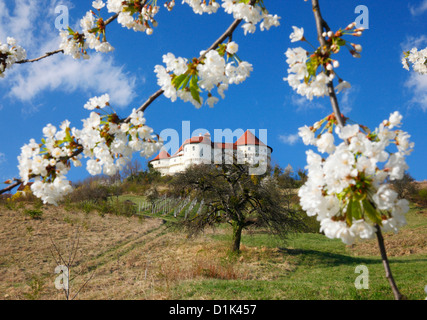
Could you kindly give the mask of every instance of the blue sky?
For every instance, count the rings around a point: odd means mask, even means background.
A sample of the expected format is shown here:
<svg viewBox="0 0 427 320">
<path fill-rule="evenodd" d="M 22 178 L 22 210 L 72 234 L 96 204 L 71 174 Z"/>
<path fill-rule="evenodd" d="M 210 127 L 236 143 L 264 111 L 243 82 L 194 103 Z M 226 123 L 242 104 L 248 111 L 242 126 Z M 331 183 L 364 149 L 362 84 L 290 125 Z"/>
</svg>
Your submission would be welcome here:
<svg viewBox="0 0 427 320">
<path fill-rule="evenodd" d="M 75 127 L 81 127 L 81 120 L 89 115 L 83 106 L 90 97 L 107 93 L 112 97 L 112 103 L 121 116 L 127 115 L 158 89 L 153 66 L 162 63 L 162 55 L 170 52 L 189 59 L 198 56 L 200 51 L 207 48 L 234 20 L 220 9 L 216 15 L 195 15 L 189 7 L 178 3 L 171 13 L 162 7 L 157 17 L 159 25 L 151 36 L 125 29 L 113 22 L 108 28 L 107 39 L 117 49 L 111 54 L 92 54 L 90 61 L 74 61 L 70 56 L 58 55 L 33 64 L 15 65 L 0 82 L 0 181 L 18 176 L 17 161 L 21 146 L 33 138 L 40 140 L 43 128 L 48 122 L 57 126 L 67 118 Z M 316 44 L 315 26 L 310 1 L 296 0 L 279 1 L 264 0 L 269 12 L 282 17 L 280 27 L 245 35 L 239 27 L 232 38 L 239 44 L 239 57 L 253 64 L 254 70 L 250 78 L 240 85 L 231 85 L 225 97 L 212 109 L 205 105 L 200 109 L 178 101 L 174 103 L 163 97 L 155 101 L 146 112 L 147 123 L 158 133 L 167 127 L 181 132 L 182 121 L 190 121 L 192 130 L 203 128 L 213 133 L 215 129 L 261 129 L 268 129 L 268 143 L 274 150 L 272 160 L 284 168 L 289 164 L 296 169 L 304 167 L 306 146 L 296 136 L 299 127 L 312 124 L 332 112 L 328 99 L 316 99 L 310 102 L 295 94 L 283 79 L 288 74 L 284 53 L 288 47 L 295 47 L 301 44 L 290 43 L 289 36 L 293 26 L 304 27 L 307 39 Z M 339 95 L 342 111 L 354 121 L 374 128 L 392 112 L 397 110 L 403 114 L 403 130 L 408 131 L 415 143 L 415 151 L 407 160 L 410 174 L 419 181 L 427 179 L 425 164 L 427 157 L 426 122 L 427 118 L 427 77 L 418 76 L 403 69 L 401 63 L 402 51 L 416 46 L 420 49 L 427 47 L 427 0 L 393 1 L 380 0 L 365 2 L 350 0 L 343 1 L 323 0 L 321 4 L 323 15 L 333 30 L 346 26 L 358 17 L 354 9 L 359 5 L 366 5 L 369 10 L 369 28 L 362 37 L 351 40 L 363 46 L 362 59 L 353 59 L 345 49 L 336 57 L 340 62 L 339 75 L 352 84 L 352 89 Z M 15 37 L 27 50 L 29 58 L 34 58 L 45 52 L 57 49 L 59 44 L 58 32 L 55 28 L 55 6 L 63 4 L 69 7 L 70 25 L 75 26 L 89 8 L 92 1 L 22 0 L 12 1 L 0 0 L 0 41 L 5 42 L 7 36 Z M 72 169 L 67 176 L 75 182 L 89 175 L 84 169 Z M 110 15 L 104 9 L 103 15 L 106 19 Z"/>
</svg>

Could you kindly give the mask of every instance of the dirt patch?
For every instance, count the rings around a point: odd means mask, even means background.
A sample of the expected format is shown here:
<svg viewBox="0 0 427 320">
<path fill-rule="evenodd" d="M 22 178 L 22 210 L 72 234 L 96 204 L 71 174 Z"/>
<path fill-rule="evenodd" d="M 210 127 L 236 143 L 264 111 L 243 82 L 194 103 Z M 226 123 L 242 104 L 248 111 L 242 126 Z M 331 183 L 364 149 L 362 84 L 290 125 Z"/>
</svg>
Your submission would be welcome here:
<svg viewBox="0 0 427 320">
<path fill-rule="evenodd" d="M 412 254 L 427 255 L 427 229 L 426 225 L 421 227 L 408 229 L 401 229 L 398 234 L 390 233 L 384 234 L 384 240 L 388 256 L 392 257 L 414 255 Z M 378 245 L 376 240 L 372 240 L 368 241 L 360 242 L 352 246 L 351 250 L 354 255 L 359 256 L 378 256 L 379 252 Z"/>
</svg>

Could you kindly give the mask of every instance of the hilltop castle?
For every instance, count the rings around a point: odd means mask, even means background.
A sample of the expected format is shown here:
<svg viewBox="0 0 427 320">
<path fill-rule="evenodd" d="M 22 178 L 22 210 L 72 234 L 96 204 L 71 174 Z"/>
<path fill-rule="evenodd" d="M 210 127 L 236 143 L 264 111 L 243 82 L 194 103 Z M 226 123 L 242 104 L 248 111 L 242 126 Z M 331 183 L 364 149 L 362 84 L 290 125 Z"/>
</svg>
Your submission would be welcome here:
<svg viewBox="0 0 427 320">
<path fill-rule="evenodd" d="M 233 143 L 213 142 L 209 133 L 195 137 L 186 140 L 176 152 L 171 156 L 167 151 L 163 150 L 153 159 L 149 163 L 158 171 L 163 175 L 172 175 L 176 173 L 182 172 L 192 165 L 203 164 L 224 163 L 232 163 L 233 159 L 239 163 L 246 163 L 250 164 L 265 163 L 270 164 L 271 158 L 272 148 L 268 146 L 258 139 L 251 131 L 247 130 L 237 141 Z"/>
</svg>

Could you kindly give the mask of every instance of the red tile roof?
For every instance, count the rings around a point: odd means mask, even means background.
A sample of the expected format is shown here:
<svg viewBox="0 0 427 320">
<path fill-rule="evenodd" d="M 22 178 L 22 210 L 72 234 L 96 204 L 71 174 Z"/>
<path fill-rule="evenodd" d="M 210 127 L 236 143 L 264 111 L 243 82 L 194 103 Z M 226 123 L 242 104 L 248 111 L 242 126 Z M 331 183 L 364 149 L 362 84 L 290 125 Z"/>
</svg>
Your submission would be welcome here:
<svg viewBox="0 0 427 320">
<path fill-rule="evenodd" d="M 251 131 L 247 130 L 235 143 L 236 146 L 247 145 L 255 145 L 266 146 L 263 142 L 258 139 Z"/>
<path fill-rule="evenodd" d="M 167 151 L 163 150 L 151 161 L 157 160 L 166 159 L 171 157 L 169 153 Z"/>
<path fill-rule="evenodd" d="M 220 142 L 222 143 L 212 143 L 212 147 L 216 149 L 232 149 L 236 150 L 237 149 L 237 145 L 234 143 L 224 143 Z"/>
</svg>

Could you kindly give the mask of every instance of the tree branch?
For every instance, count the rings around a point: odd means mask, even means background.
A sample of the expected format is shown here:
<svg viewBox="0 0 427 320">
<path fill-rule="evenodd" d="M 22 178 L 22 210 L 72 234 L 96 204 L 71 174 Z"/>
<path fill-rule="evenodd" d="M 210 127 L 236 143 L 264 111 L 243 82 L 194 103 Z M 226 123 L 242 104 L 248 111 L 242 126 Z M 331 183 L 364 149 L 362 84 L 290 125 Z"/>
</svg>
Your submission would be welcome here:
<svg viewBox="0 0 427 320">
<path fill-rule="evenodd" d="M 324 31 L 330 31 L 329 26 L 323 18 L 321 14 L 319 2 L 318 0 L 312 0 L 313 11 L 315 19 L 319 43 L 320 43 L 322 52 L 323 53 L 325 52 L 328 45 L 323 35 Z M 342 115 L 340 110 L 339 105 L 334 86 L 332 81 L 329 81 L 327 85 L 328 89 L 328 92 L 333 110 L 337 120 L 340 127 L 345 127 L 345 121 Z"/>
<path fill-rule="evenodd" d="M 48 52 L 42 56 L 32 59 L 26 59 L 18 61 L 15 63 L 18 64 L 31 63 L 36 62 L 51 56 L 60 53 L 64 53 L 64 50 L 60 49 L 54 51 Z M 104 24 L 106 26 L 112 22 L 113 21 L 117 19 L 118 15 L 119 14 L 116 14 L 112 16 L 105 21 Z"/>
<path fill-rule="evenodd" d="M 63 53 L 64 51 L 61 49 L 57 50 L 51 52 L 48 52 L 44 55 L 40 57 L 33 59 L 27 59 L 19 61 L 16 62 L 16 64 L 30 63 L 38 61 L 46 58 L 59 53 Z"/>
<path fill-rule="evenodd" d="M 16 187 L 20 185 L 23 182 L 19 179 L 14 179 L 15 183 L 1 190 L 0 189 L 0 194 L 2 194 L 12 190 Z"/>
<path fill-rule="evenodd" d="M 240 23 L 241 23 L 242 19 L 236 19 L 227 29 L 198 59 L 200 60 L 204 58 L 205 54 L 211 50 L 215 50 L 222 42 L 232 35 Z M 161 89 L 150 96 L 137 110 L 143 112 L 158 98 L 165 92 Z M 62 50 L 58 50 L 56 51 L 50 52 L 43 56 L 35 59 L 29 60 L 25 60 L 17 62 L 18 63 L 35 62 L 50 56 L 64 51 Z M 22 180 L 14 179 L 18 182 L 4 189 L 0 190 L 0 195 L 13 189 L 22 183 Z M 84 148 L 80 148 L 73 153 L 74 154 L 68 158 L 72 158 L 82 153 L 83 149 Z M 105 21 L 106 25 L 110 23 L 117 18 L 118 14 L 116 14 Z M 130 115 L 128 117 L 121 121 L 127 123 L 131 120 Z"/>
</svg>

